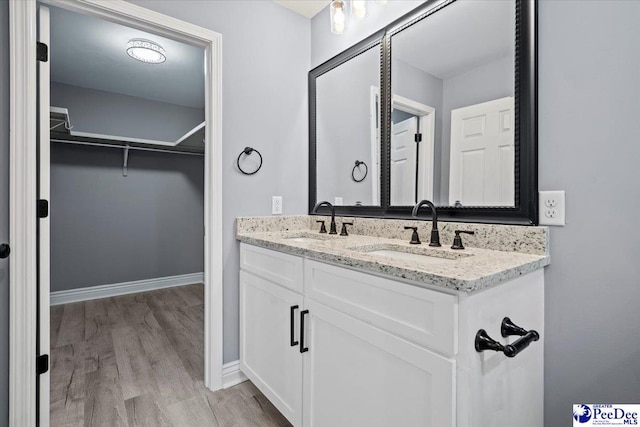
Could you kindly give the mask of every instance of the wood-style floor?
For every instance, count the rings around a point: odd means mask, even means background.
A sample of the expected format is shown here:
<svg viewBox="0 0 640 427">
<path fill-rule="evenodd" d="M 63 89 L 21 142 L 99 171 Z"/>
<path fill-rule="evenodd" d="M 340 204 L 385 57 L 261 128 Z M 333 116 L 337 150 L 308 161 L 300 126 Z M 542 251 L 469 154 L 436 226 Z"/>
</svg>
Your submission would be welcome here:
<svg viewBox="0 0 640 427">
<path fill-rule="evenodd" d="M 204 387 L 204 310 L 203 285 L 190 285 L 129 295 L 55 306 L 51 307 L 51 401 L 50 412 L 51 426 L 174 426 L 179 427 L 200 426 L 291 426 L 288 422 L 249 380 L 232 388 L 212 393 Z"/>
</svg>

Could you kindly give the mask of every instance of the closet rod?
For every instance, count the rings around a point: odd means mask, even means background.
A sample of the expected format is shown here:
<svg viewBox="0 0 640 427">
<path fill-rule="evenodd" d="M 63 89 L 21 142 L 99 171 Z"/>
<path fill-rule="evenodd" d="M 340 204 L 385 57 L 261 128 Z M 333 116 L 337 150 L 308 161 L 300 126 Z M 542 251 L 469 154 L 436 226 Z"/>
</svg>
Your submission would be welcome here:
<svg viewBox="0 0 640 427">
<path fill-rule="evenodd" d="M 92 146 L 98 146 L 111 148 L 126 149 L 128 147 L 123 145 L 124 146 L 117 145 L 98 143 L 94 143 L 78 141 L 73 141 L 57 139 L 52 139 L 49 141 L 54 142 L 69 144 L 81 145 Z M 133 150 L 159 152 L 175 154 L 191 155 L 200 156 L 204 156 L 204 153 L 197 153 L 181 151 L 173 150 L 160 149 L 139 147 L 132 146 L 128 146 L 129 150 Z"/>
</svg>

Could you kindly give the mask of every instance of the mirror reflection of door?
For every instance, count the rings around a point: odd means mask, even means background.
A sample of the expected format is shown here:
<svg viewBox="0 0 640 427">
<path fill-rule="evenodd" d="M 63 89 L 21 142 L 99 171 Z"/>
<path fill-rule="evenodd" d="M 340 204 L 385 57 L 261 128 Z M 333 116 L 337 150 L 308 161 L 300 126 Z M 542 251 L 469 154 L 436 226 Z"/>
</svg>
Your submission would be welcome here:
<svg viewBox="0 0 640 427">
<path fill-rule="evenodd" d="M 395 206 L 408 206 L 422 199 L 429 199 L 439 206 L 514 206 L 514 120 L 513 99 L 515 91 L 515 37 L 515 1 L 474 0 L 449 3 L 439 11 L 391 35 L 391 54 L 393 107 L 397 109 L 396 98 L 402 96 L 430 106 L 437 112 L 434 128 L 433 168 L 426 173 L 419 161 L 417 195 L 410 193 L 416 190 L 416 184 L 410 184 L 404 161 L 399 122 L 392 122 L 390 195 L 390 205 Z M 428 183 L 430 187 L 429 192 L 420 189 Z M 417 133 L 424 133 L 420 122 Z"/>
<path fill-rule="evenodd" d="M 514 97 L 506 97 L 491 101 L 452 110 L 451 119 L 451 142 L 449 204 L 459 206 L 514 206 Z"/>
<path fill-rule="evenodd" d="M 391 177 L 390 200 L 392 206 L 410 206 L 423 199 L 432 199 L 434 184 L 434 153 L 435 109 L 419 102 L 394 94 L 392 116 L 390 158 L 390 173 Z"/>
<path fill-rule="evenodd" d="M 409 118 L 399 122 L 392 123 L 390 168 L 391 176 L 391 205 L 411 205 L 416 203 L 417 172 L 418 168 L 417 159 L 418 144 L 414 137 L 418 134 L 418 120 L 416 116 L 410 116 Z"/>
</svg>

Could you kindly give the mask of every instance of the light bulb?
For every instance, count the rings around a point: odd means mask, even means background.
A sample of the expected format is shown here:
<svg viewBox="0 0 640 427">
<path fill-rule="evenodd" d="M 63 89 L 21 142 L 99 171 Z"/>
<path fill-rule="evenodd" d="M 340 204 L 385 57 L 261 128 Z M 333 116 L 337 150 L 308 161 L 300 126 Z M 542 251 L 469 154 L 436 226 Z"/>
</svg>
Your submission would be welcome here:
<svg viewBox="0 0 640 427">
<path fill-rule="evenodd" d="M 333 0 L 330 7 L 331 31 L 336 34 L 341 34 L 345 31 L 346 27 L 347 19 L 344 0 Z"/>
<path fill-rule="evenodd" d="M 359 19 L 365 18 L 366 14 L 366 4 L 365 0 L 352 0 L 351 4 L 353 16 L 354 16 Z"/>
<path fill-rule="evenodd" d="M 340 34 L 344 32 L 345 26 L 345 17 L 344 13 L 340 10 L 338 10 L 334 16 L 334 22 L 335 32 Z"/>
</svg>

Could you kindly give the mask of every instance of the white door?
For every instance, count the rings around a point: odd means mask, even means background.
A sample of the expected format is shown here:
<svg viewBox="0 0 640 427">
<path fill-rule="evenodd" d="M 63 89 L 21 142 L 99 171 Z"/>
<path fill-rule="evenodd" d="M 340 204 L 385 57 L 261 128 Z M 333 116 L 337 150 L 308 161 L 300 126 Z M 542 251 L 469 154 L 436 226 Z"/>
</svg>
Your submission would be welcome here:
<svg viewBox="0 0 640 427">
<path fill-rule="evenodd" d="M 38 192 L 38 199 L 50 201 L 50 136 L 49 132 L 50 90 L 50 62 L 38 61 L 38 167 L 39 171 Z M 50 355 L 49 319 L 50 299 L 50 219 L 47 217 L 38 219 L 38 244 L 39 268 L 38 281 L 39 299 L 38 322 L 39 331 L 38 338 L 38 350 L 40 355 Z M 49 371 L 38 377 L 39 395 L 39 426 L 44 427 L 49 427 Z M 38 41 L 48 46 L 50 45 L 49 27 L 49 9 L 39 5 L 38 18 Z"/>
<path fill-rule="evenodd" d="M 458 200 L 464 206 L 514 206 L 514 97 L 507 97 L 451 111 L 451 140 L 449 204 L 454 205 Z"/>
<path fill-rule="evenodd" d="M 299 344 L 299 322 L 303 299 L 301 295 L 245 271 L 240 271 L 240 369 L 293 425 L 300 426 L 302 418 L 302 357 Z"/>
<path fill-rule="evenodd" d="M 304 355 L 304 427 L 350 426 L 355 427 L 387 427 L 391 426 L 414 427 L 450 427 L 455 425 L 455 360 L 447 359 L 314 301 L 306 299 L 304 307 L 310 311 L 305 320 L 305 344 L 309 349 Z"/>
<path fill-rule="evenodd" d="M 391 206 L 401 206 L 414 205 L 416 202 L 415 198 L 416 180 L 416 170 L 417 154 L 415 138 L 417 131 L 417 118 L 414 117 L 392 125 L 390 170 L 391 174 L 390 192 Z"/>
</svg>

